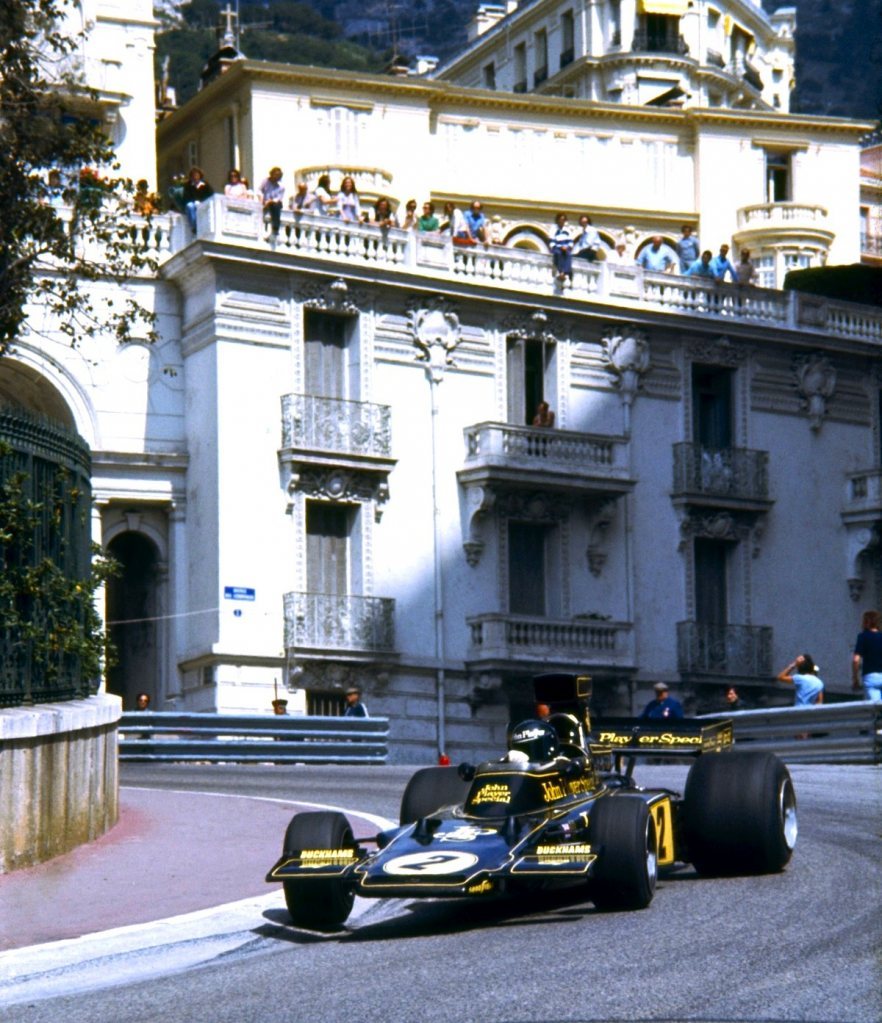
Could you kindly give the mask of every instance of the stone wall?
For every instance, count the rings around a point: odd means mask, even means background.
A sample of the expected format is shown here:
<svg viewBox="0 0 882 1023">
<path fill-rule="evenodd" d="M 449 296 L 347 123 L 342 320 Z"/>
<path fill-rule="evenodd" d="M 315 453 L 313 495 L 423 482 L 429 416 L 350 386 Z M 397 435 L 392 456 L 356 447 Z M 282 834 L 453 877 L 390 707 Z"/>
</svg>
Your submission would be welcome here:
<svg viewBox="0 0 882 1023">
<path fill-rule="evenodd" d="M 102 835 L 118 821 L 118 779 L 117 724 L 122 710 L 119 698 L 103 693 L 84 700 L 0 710 L 0 874 L 48 860 Z"/>
</svg>

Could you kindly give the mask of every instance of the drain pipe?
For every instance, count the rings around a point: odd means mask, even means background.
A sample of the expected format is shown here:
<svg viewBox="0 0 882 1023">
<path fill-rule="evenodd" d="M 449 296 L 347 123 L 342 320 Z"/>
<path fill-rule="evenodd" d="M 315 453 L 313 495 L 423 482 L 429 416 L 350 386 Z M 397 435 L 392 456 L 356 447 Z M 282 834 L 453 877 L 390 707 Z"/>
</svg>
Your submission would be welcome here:
<svg viewBox="0 0 882 1023">
<path fill-rule="evenodd" d="M 439 763 L 446 754 L 446 698 L 444 620 L 444 602 L 441 525 L 438 472 L 439 453 L 438 404 L 438 388 L 443 374 L 434 371 L 430 374 L 432 449 L 433 552 L 434 562 L 434 626 L 436 678 L 437 734 L 437 752 Z"/>
<path fill-rule="evenodd" d="M 431 395 L 431 418 L 434 587 L 434 644 L 437 723 L 436 727 L 438 763 L 446 762 L 446 701 L 443 563 L 442 523 L 439 493 L 440 434 L 438 392 L 447 366 L 452 364 L 452 353 L 461 340 L 459 318 L 444 298 L 437 297 L 428 301 L 426 307 L 411 310 L 413 339 L 420 352 L 419 359 L 424 362 Z"/>
</svg>

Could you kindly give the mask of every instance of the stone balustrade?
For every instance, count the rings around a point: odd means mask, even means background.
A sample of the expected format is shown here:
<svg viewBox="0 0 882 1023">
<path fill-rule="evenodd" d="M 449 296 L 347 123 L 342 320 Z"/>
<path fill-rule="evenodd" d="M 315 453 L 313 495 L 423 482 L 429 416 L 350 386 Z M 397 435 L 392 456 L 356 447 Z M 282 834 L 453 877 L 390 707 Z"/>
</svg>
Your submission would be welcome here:
<svg viewBox="0 0 882 1023">
<path fill-rule="evenodd" d="M 633 648 L 632 626 L 628 623 L 589 618 L 560 619 L 489 613 L 467 619 L 470 635 L 470 645 L 467 660 L 472 663 L 533 662 L 539 660 L 549 664 L 611 665 L 628 666 L 633 664 Z"/>
<path fill-rule="evenodd" d="M 285 649 L 300 658 L 306 653 L 341 652 L 374 656 L 379 653 L 391 653 L 394 649 L 394 599 L 359 595 L 336 595 L 302 592 L 291 592 L 284 595 L 285 635 Z"/>
<path fill-rule="evenodd" d="M 330 272 L 343 273 L 347 266 L 395 271 L 430 280 L 467 281 L 471 284 L 540 297 L 558 296 L 566 299 L 695 316 L 712 321 L 737 321 L 830 336 L 882 342 L 882 313 L 865 306 L 776 290 L 702 281 L 673 274 L 650 274 L 638 266 L 611 262 L 589 263 L 576 260 L 572 282 L 559 282 L 548 254 L 496 245 L 454 246 L 448 236 L 342 222 L 336 218 L 283 211 L 280 234 L 271 236 L 258 202 L 229 199 L 218 196 L 199 207 L 198 238 L 231 246 L 304 258 L 330 264 Z M 744 208 L 739 214 L 752 227 L 780 224 L 812 223 L 822 232 L 827 211 L 817 205 L 777 203 Z M 172 251 L 192 241 L 191 232 L 171 232 Z"/>
</svg>

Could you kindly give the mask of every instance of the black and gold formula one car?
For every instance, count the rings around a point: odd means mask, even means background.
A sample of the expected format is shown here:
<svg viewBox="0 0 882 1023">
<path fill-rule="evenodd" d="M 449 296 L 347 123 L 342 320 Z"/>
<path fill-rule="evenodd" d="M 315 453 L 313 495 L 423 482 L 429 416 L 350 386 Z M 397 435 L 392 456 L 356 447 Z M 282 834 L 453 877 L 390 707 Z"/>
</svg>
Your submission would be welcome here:
<svg viewBox="0 0 882 1023">
<path fill-rule="evenodd" d="M 588 713 L 589 677 L 557 674 L 534 678 L 536 701 L 550 707 L 548 718 L 524 721 L 512 730 L 507 754 L 498 761 L 421 769 L 411 778 L 401 799 L 400 826 L 357 843 L 345 816 L 337 811 L 307 812 L 295 815 L 286 830 L 282 854 L 265 879 L 283 884 L 287 906 L 295 925 L 319 931 L 340 928 L 350 913 L 355 895 L 379 898 L 485 898 L 568 887 L 581 888 L 600 910 L 635 910 L 647 907 L 653 898 L 659 869 L 690 862 L 702 876 L 779 872 L 789 862 L 797 836 L 796 796 L 787 768 L 773 754 L 733 751 L 731 722 L 663 721 L 623 718 L 603 720 L 592 732 Z M 646 754 L 654 758 L 694 756 L 683 795 L 667 789 L 639 787 L 632 777 L 635 759 Z"/>
</svg>

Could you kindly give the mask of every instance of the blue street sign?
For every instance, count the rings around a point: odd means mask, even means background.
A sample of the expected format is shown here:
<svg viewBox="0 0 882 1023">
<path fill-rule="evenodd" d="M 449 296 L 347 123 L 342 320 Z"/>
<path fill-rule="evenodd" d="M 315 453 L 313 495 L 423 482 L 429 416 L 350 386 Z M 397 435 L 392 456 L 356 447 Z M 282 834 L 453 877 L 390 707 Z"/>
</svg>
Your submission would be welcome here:
<svg viewBox="0 0 882 1023">
<path fill-rule="evenodd" d="M 254 588 L 235 586 L 225 586 L 224 591 L 224 599 L 243 601 L 255 601 L 256 597 L 256 592 Z"/>
</svg>

